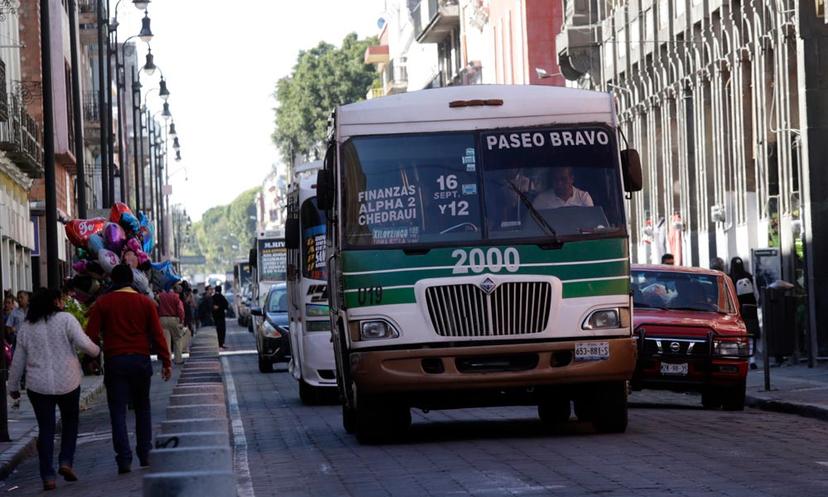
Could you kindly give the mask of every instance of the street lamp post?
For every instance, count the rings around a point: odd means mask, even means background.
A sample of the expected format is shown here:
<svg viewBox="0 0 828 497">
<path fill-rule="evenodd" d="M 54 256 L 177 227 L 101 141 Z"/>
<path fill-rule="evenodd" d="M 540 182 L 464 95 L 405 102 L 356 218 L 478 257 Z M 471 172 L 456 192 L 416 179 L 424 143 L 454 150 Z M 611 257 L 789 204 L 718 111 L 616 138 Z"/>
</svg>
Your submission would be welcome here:
<svg viewBox="0 0 828 497">
<path fill-rule="evenodd" d="M 77 9 L 76 0 L 69 0 L 70 49 L 71 60 L 72 96 L 74 136 L 74 143 L 77 173 L 77 196 L 78 216 L 82 219 L 87 218 L 87 207 L 86 188 L 87 184 L 83 150 L 84 146 L 83 119 L 81 108 L 81 98 L 78 49 L 77 42 Z"/>
<path fill-rule="evenodd" d="M 106 85 L 108 68 L 104 55 L 104 49 L 109 50 L 105 46 L 109 36 L 104 36 L 104 28 L 108 31 L 107 22 L 104 16 L 104 0 L 97 0 L 98 46 L 98 101 L 100 128 L 100 149 L 99 153 L 101 169 L 101 179 L 102 207 L 111 204 L 109 184 L 110 186 L 110 175 L 109 152 L 108 152 L 110 133 L 110 127 L 107 121 L 108 112 L 105 112 L 107 103 L 105 92 L 110 92 Z"/>
</svg>

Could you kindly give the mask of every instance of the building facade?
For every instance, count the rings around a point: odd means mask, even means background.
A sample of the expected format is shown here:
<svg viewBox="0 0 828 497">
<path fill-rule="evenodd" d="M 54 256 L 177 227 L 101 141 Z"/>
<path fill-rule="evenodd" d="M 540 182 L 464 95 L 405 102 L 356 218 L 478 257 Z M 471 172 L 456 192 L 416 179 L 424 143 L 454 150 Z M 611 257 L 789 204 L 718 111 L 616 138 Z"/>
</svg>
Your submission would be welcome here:
<svg viewBox="0 0 828 497">
<path fill-rule="evenodd" d="M 21 43 L 19 9 L 11 9 L 4 12 L 4 18 L 0 25 L 0 37 L 4 41 L 0 50 L 0 121 L 0 287 L 14 291 L 32 289 L 32 255 L 38 253 L 29 202 L 29 193 L 35 180 L 42 177 L 43 171 L 40 131 L 28 113 L 23 102 L 32 93 L 37 94 L 37 89 L 27 82 L 21 73 Z"/>
<path fill-rule="evenodd" d="M 792 327 L 804 352 L 813 356 L 828 354 L 828 291 L 823 283 L 828 268 L 819 256 L 828 246 L 828 220 L 823 220 L 824 188 L 828 176 L 824 170 L 826 117 L 823 110 L 828 94 L 818 59 L 828 34 L 821 2 L 735 0 L 658 0 L 600 1 L 564 0 L 565 26 L 557 39 L 561 72 L 579 86 L 613 92 L 618 103 L 620 123 L 630 146 L 641 151 L 646 188 L 630 202 L 632 256 L 636 262 L 657 262 L 662 253 L 671 251 L 682 264 L 707 267 L 713 257 L 742 257 L 749 267 L 754 249 L 775 248 L 779 250 L 780 278 L 796 285 L 797 305 Z M 765 269 L 752 267 L 756 274 Z"/>
<path fill-rule="evenodd" d="M 73 107 L 71 89 L 72 79 L 68 3 L 60 0 L 50 0 L 50 26 L 52 89 L 54 116 L 55 182 L 59 223 L 77 217 L 76 205 L 77 193 L 76 189 L 77 165 L 74 136 L 75 132 Z M 30 98 L 22 98 L 23 105 L 40 130 L 43 125 L 42 82 L 41 47 L 41 29 L 47 29 L 40 24 L 40 10 L 39 0 L 21 0 L 20 5 L 21 72 L 23 80 L 30 90 Z M 45 240 L 45 183 L 42 178 L 35 181 L 29 194 L 36 225 L 38 240 Z M 67 276 L 70 270 L 72 250 L 61 223 L 57 226 L 58 234 L 58 256 L 61 277 Z M 33 284 L 39 286 L 46 281 L 46 258 L 38 255 L 33 258 Z M 37 88 L 41 89 L 39 95 L 34 95 Z"/>
<path fill-rule="evenodd" d="M 283 230 L 286 213 L 286 194 L 287 182 L 284 176 L 279 174 L 275 165 L 272 171 L 264 180 L 260 190 L 256 197 L 257 217 L 257 233 L 281 231 Z"/>
<path fill-rule="evenodd" d="M 378 45 L 367 49 L 364 61 L 376 64 L 379 76 L 377 85 L 367 94 L 369 98 L 403 92 L 452 85 L 487 84 L 537 84 L 562 86 L 565 80 L 558 67 L 555 46 L 555 36 L 562 22 L 562 5 L 559 1 L 521 0 L 388 0 Z"/>
</svg>

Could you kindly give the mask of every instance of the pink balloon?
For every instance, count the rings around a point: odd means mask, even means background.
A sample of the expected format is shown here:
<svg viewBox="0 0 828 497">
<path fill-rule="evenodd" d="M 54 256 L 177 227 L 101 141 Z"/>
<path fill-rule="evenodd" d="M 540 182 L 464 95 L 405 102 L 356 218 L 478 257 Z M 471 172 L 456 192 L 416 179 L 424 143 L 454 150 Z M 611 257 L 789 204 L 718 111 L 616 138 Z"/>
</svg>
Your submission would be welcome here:
<svg viewBox="0 0 828 497">
<path fill-rule="evenodd" d="M 88 261 L 84 260 L 80 260 L 75 262 L 72 264 L 72 269 L 77 273 L 82 274 L 86 272 L 87 271 L 87 267 Z"/>
</svg>

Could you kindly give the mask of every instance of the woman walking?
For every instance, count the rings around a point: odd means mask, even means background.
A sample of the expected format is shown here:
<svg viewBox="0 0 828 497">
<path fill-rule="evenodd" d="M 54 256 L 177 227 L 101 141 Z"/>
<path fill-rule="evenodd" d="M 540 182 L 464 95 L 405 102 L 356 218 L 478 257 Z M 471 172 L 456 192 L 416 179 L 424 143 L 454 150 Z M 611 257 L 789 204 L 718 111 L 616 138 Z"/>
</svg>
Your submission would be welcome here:
<svg viewBox="0 0 828 497">
<path fill-rule="evenodd" d="M 67 481 L 74 481 L 78 479 L 73 470 L 73 462 L 78 430 L 80 386 L 82 372 L 75 348 L 79 348 L 90 356 L 99 356 L 100 348 L 87 337 L 78 321 L 70 314 L 63 311 L 63 301 L 61 292 L 43 288 L 36 292 L 30 303 L 26 319 L 18 331 L 16 352 L 11 367 L 8 383 L 11 397 L 15 399 L 20 398 L 20 380 L 25 371 L 27 393 L 36 416 L 39 429 L 37 443 L 41 475 L 44 490 L 51 490 L 56 488 L 53 460 L 55 425 L 55 406 L 60 409 L 62 423 L 61 444 L 58 473 Z"/>
<path fill-rule="evenodd" d="M 758 308 L 753 275 L 745 269 L 743 260 L 739 257 L 732 257 L 730 265 L 730 277 L 735 287 L 742 317 L 747 329 L 748 333 L 752 335 L 751 345 L 753 349 L 759 349 L 756 346 L 761 334 L 758 317 Z M 749 361 L 751 369 L 756 369 L 755 354 L 751 354 Z M 765 351 L 758 350 L 761 354 Z"/>
</svg>

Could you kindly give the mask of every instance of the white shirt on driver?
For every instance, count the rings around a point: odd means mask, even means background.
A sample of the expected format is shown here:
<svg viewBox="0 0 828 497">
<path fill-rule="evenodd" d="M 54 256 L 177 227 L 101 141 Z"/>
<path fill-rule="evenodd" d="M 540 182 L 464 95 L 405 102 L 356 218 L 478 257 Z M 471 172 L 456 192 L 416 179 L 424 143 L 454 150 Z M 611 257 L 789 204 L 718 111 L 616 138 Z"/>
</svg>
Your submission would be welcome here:
<svg viewBox="0 0 828 497">
<path fill-rule="evenodd" d="M 540 194 L 534 199 L 533 204 L 535 208 L 540 210 L 545 209 L 552 209 L 564 207 L 591 207 L 594 205 L 590 194 L 573 186 L 573 193 L 570 198 L 565 200 L 560 198 L 553 190 L 549 190 Z"/>
</svg>

